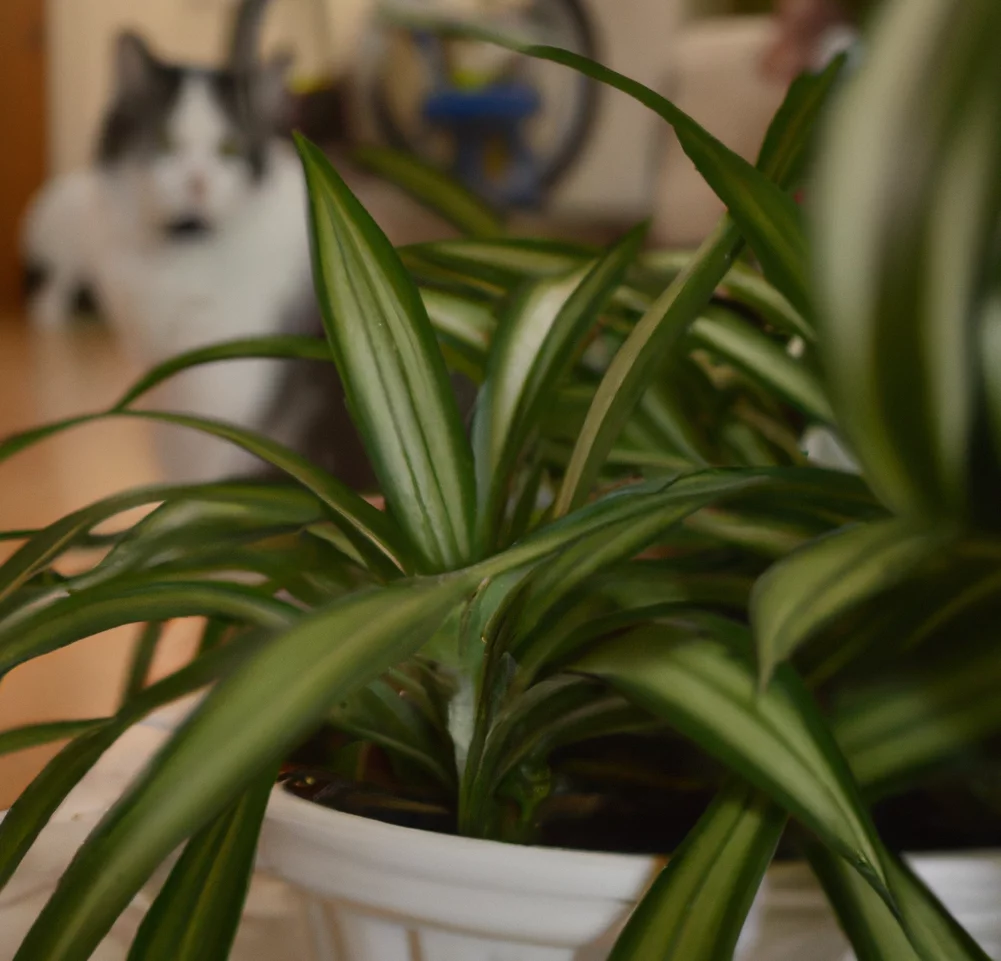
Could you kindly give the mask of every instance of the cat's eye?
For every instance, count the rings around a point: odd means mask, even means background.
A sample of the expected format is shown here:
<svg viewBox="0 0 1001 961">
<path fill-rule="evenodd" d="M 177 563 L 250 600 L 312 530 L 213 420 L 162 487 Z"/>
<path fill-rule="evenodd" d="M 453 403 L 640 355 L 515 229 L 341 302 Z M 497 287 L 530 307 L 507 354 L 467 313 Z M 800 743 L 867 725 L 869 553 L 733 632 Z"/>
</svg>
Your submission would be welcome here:
<svg viewBox="0 0 1001 961">
<path fill-rule="evenodd" d="M 234 158 L 240 156 L 241 152 L 241 147 L 239 141 L 234 137 L 229 137 L 222 141 L 219 146 L 219 154 L 225 158 Z"/>
</svg>

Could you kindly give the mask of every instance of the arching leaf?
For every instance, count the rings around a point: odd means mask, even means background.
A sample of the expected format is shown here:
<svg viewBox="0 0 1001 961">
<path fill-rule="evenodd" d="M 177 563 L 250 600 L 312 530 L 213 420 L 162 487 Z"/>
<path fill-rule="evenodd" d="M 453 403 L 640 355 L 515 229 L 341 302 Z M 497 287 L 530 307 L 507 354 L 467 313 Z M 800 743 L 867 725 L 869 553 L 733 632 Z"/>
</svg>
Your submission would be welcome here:
<svg viewBox="0 0 1001 961">
<path fill-rule="evenodd" d="M 688 835 L 632 915 L 608 961 L 731 961 L 746 919 L 786 822 L 783 810 L 741 784 L 733 784 L 724 789 Z"/>
<path fill-rule="evenodd" d="M 432 572 L 458 568 L 472 559 L 475 495 L 472 456 L 439 347 L 419 293 L 392 246 L 318 148 L 298 138 L 309 192 L 315 282 L 325 325 L 350 408 L 389 507 L 426 568 Z"/>
<path fill-rule="evenodd" d="M 500 215 L 478 196 L 448 175 L 416 158 L 413 154 L 379 146 L 367 145 L 353 149 L 352 156 L 360 165 L 399 187 L 470 236 L 488 238 L 504 233 L 504 225 Z"/>
</svg>

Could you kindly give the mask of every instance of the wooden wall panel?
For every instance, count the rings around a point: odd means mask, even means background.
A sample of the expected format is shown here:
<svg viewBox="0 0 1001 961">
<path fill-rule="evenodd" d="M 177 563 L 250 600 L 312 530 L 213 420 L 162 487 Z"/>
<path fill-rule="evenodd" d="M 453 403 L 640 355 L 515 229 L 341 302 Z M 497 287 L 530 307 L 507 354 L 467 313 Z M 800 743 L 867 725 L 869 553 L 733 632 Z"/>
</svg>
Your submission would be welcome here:
<svg viewBox="0 0 1001 961">
<path fill-rule="evenodd" d="M 45 0 L 1 0 L 0 5 L 0 306 L 11 307 L 20 301 L 21 275 L 18 251 L 19 224 L 29 198 L 45 177 L 47 162 Z"/>
</svg>

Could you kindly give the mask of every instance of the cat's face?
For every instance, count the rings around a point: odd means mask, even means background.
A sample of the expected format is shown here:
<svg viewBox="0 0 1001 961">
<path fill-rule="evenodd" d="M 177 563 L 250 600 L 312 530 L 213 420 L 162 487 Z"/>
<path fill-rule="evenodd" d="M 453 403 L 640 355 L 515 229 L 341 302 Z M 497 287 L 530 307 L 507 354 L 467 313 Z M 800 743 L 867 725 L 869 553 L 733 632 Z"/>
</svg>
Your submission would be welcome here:
<svg viewBox="0 0 1001 961">
<path fill-rule="evenodd" d="M 105 122 L 100 151 L 100 162 L 131 182 L 144 218 L 152 228 L 174 237 L 213 231 L 227 221 L 267 174 L 267 147 L 278 123 L 281 100 L 283 65 L 277 64 L 242 76 L 230 71 L 197 70 L 163 63 L 155 58 L 138 38 L 128 33 L 120 39 L 118 53 L 118 94 Z"/>
</svg>

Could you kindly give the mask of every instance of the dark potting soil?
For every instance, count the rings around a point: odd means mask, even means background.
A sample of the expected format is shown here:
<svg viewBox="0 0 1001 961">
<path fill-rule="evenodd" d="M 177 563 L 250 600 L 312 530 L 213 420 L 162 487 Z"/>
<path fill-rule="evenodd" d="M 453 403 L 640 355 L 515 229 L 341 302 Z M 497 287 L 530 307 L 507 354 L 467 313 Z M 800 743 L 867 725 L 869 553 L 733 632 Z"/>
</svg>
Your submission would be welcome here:
<svg viewBox="0 0 1001 961">
<path fill-rule="evenodd" d="M 964 783 L 946 783 L 884 800 L 874 805 L 873 816 L 881 836 L 891 850 L 915 853 L 1001 849 L 1001 811 L 977 796 Z"/>
<path fill-rule="evenodd" d="M 553 791 L 537 811 L 535 845 L 590 851 L 663 855 L 675 850 L 706 808 L 724 778 L 722 771 L 684 741 L 671 737 L 655 739 L 610 738 L 557 753 L 553 758 Z M 879 832 L 890 850 L 910 853 L 1001 849 L 1001 813 L 963 778 L 945 778 L 920 790 L 878 801 L 871 810 Z M 430 788 L 398 786 L 383 759 L 370 768 L 371 779 L 362 782 L 343 777 L 316 763 L 322 738 L 296 753 L 282 776 L 286 788 L 298 796 L 336 810 L 402 826 L 448 834 L 456 833 L 455 812 L 448 799 Z M 775 856 L 781 861 L 801 857 L 791 832 L 781 842 Z"/>
</svg>

